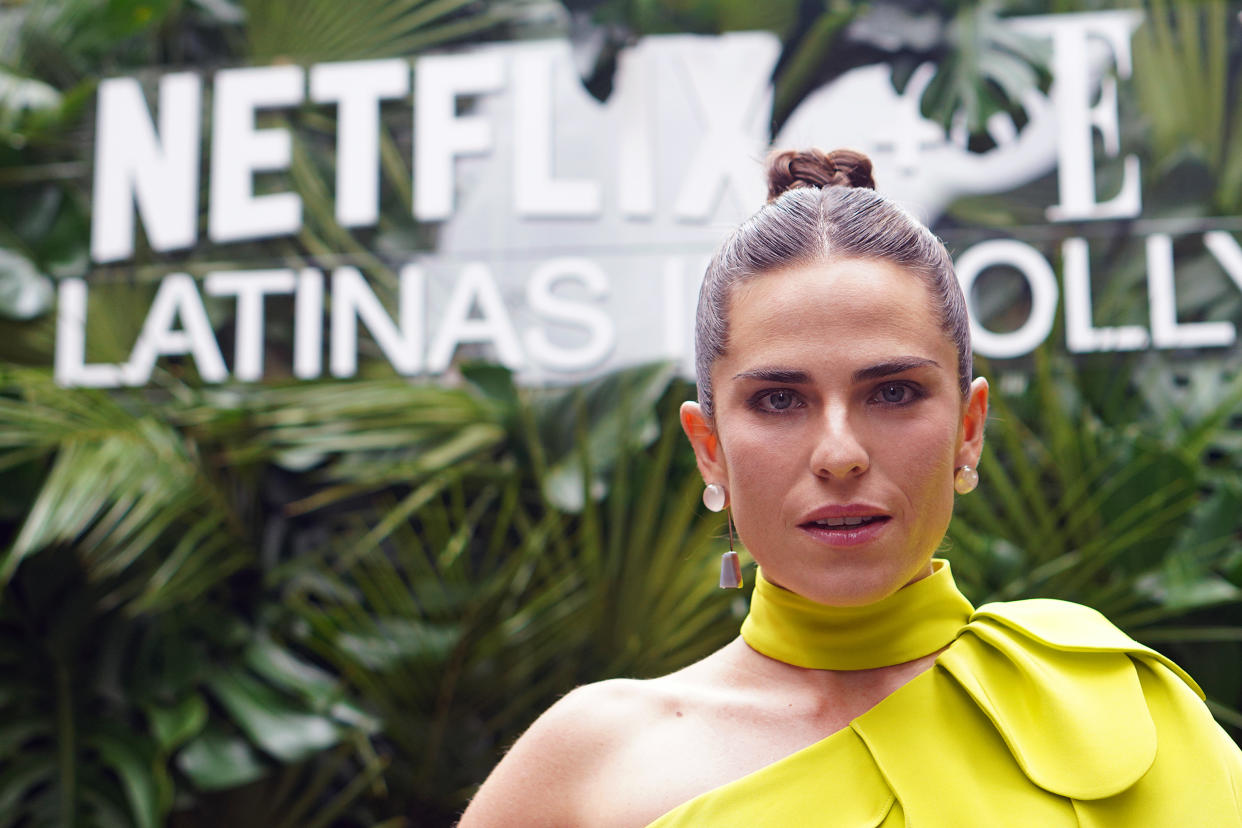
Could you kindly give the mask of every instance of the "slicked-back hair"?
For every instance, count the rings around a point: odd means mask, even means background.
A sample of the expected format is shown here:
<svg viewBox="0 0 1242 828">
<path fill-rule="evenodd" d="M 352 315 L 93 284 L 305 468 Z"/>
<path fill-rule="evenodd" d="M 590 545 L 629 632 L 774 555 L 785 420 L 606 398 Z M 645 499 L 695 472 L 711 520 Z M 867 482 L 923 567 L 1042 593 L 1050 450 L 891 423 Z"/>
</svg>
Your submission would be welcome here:
<svg viewBox="0 0 1242 828">
<path fill-rule="evenodd" d="M 813 151 L 778 153 L 769 162 L 769 201 L 730 235 L 718 250 L 707 269 L 699 295 L 696 317 L 696 372 L 699 403 L 709 418 L 713 414 L 712 364 L 727 351 L 729 340 L 729 304 L 734 286 L 742 280 L 795 267 L 852 259 L 878 260 L 894 264 L 924 281 L 944 332 L 957 348 L 958 376 L 962 397 L 968 396 L 972 373 L 972 355 L 966 303 L 947 251 L 938 238 L 918 220 L 874 190 L 870 161 L 862 154 L 846 150 L 825 153 Z"/>
</svg>

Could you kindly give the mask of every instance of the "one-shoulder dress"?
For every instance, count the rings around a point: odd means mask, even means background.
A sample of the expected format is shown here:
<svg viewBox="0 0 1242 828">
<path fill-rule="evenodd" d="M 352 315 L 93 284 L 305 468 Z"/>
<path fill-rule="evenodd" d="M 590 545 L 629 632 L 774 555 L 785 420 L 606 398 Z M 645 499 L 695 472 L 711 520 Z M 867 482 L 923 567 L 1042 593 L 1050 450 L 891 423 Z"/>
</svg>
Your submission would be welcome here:
<svg viewBox="0 0 1242 828">
<path fill-rule="evenodd" d="M 901 590 L 860 616 L 849 609 L 824 619 L 823 608 L 760 579 L 742 635 L 758 651 L 797 665 L 826 636 L 858 650 L 842 657 L 864 660 L 879 649 L 895 664 L 943 649 L 930 667 L 841 730 L 758 771 L 689 800 L 650 824 L 649 828 L 756 828 L 761 825 L 800 828 L 1063 828 L 1169 828 L 1242 826 L 1242 752 L 1213 719 L 1195 682 L 1171 660 L 1130 638 L 1092 609 L 1063 601 L 1042 599 L 986 604 L 974 610 L 953 584 L 948 564 L 937 560 L 934 574 Z"/>
</svg>

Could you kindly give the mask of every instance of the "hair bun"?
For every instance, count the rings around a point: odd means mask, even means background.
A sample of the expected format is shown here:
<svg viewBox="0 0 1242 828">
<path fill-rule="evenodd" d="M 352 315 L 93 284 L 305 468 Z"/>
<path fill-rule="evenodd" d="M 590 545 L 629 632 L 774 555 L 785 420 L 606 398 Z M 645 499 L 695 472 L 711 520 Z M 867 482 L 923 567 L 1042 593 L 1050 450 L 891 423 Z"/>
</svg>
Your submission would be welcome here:
<svg viewBox="0 0 1242 828">
<path fill-rule="evenodd" d="M 855 187 L 875 189 L 871 160 L 865 155 L 854 150 L 840 149 L 827 153 L 815 149 L 800 151 L 787 150 L 775 153 L 770 157 L 768 165 L 768 201 L 774 200 L 787 191 L 803 187 L 822 188 L 834 186 Z"/>
</svg>

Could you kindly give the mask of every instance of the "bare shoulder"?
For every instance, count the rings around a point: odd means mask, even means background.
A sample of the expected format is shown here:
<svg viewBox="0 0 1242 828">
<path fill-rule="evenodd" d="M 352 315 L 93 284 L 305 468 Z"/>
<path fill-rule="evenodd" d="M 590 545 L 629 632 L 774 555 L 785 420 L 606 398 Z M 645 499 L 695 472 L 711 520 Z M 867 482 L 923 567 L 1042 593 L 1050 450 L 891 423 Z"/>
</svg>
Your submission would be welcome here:
<svg viewBox="0 0 1242 828">
<path fill-rule="evenodd" d="M 669 701 L 661 680 L 614 679 L 579 687 L 567 694 L 540 716 L 513 746 L 479 790 L 460 822 L 461 828 L 469 828 L 521 824 L 534 828 L 583 825 L 591 816 L 593 794 L 619 754 L 626 751 L 636 727 L 646 726 L 660 718 Z"/>
</svg>

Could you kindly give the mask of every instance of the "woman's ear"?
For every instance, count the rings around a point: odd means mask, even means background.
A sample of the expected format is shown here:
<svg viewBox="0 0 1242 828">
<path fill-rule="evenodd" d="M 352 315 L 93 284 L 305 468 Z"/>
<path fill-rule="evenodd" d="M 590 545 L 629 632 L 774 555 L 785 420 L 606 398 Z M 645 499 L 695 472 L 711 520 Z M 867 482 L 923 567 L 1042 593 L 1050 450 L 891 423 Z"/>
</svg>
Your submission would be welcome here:
<svg viewBox="0 0 1242 828">
<path fill-rule="evenodd" d="M 705 482 L 725 485 L 727 479 L 723 455 L 714 426 L 697 402 L 684 402 L 680 409 L 680 419 L 682 427 L 693 448 L 698 468 Z"/>
<path fill-rule="evenodd" d="M 972 382 L 965 405 L 962 421 L 959 446 L 956 464 L 959 467 L 965 465 L 977 468 L 982 449 L 988 408 L 989 385 L 985 378 L 979 377 Z"/>
</svg>

